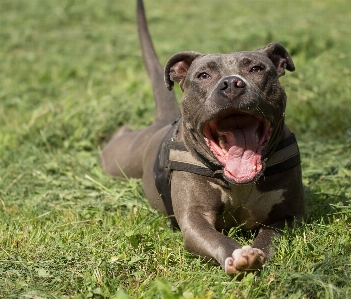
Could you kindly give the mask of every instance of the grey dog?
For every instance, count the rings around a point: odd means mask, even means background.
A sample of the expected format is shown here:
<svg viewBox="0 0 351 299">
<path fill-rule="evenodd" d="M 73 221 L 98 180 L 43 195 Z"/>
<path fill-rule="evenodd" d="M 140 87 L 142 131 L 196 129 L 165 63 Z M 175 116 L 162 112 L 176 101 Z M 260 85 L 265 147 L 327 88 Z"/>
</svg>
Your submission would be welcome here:
<svg viewBox="0 0 351 299">
<path fill-rule="evenodd" d="M 278 78 L 287 71 L 294 71 L 295 67 L 289 54 L 280 43 L 270 43 L 266 47 L 253 51 L 245 51 L 228 54 L 202 54 L 190 51 L 176 54 L 169 59 L 163 72 L 154 50 L 147 26 L 142 0 L 137 0 L 138 27 L 144 63 L 151 81 L 156 104 L 156 116 L 153 124 L 142 130 L 132 131 L 129 126 L 124 126 L 117 131 L 101 153 L 102 168 L 110 175 L 142 178 L 145 193 L 152 207 L 170 217 L 174 226 L 178 226 L 182 232 L 185 248 L 197 255 L 216 260 L 229 275 L 260 269 L 273 253 L 272 239 L 279 236 L 282 229 L 302 220 L 305 210 L 305 201 L 301 176 L 300 157 L 296 139 L 285 124 L 286 93 Z M 252 245 L 241 246 L 236 240 L 225 235 L 234 227 L 258 231 Z M 180 111 L 172 88 L 175 81 L 183 92 Z"/>
</svg>

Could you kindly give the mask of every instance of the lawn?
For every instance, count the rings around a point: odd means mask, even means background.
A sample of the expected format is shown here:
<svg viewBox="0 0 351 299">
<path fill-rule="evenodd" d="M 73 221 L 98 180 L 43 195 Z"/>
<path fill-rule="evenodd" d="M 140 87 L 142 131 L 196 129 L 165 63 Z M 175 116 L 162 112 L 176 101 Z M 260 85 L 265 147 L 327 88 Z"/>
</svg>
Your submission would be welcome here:
<svg viewBox="0 0 351 299">
<path fill-rule="evenodd" d="M 287 123 L 297 136 L 302 156 L 303 180 L 307 197 L 307 218 L 302 227 L 286 232 L 277 244 L 276 254 L 263 270 L 239 280 L 228 276 L 216 265 L 193 256 L 184 250 L 181 233 L 171 229 L 167 219 L 152 210 L 145 199 L 140 180 L 111 178 L 103 173 L 98 162 L 99 152 L 113 132 L 125 122 L 138 129 L 151 123 L 155 114 L 151 88 L 141 60 L 135 18 L 135 2 L 130 0 L 62 0 L 0 0 L 0 298 L 300 298 L 351 298 L 351 45 L 350 30 L 351 10 L 349 0 L 244 1 L 212 0 L 145 1 L 150 29 L 162 65 L 176 52 L 192 50 L 204 53 L 217 52 L 225 53 L 260 48 L 272 41 L 280 42 L 290 51 L 297 70 L 281 78 L 288 94 Z M 232 234 L 244 244 L 249 243 L 253 236 L 237 230 Z M 177 97 L 181 97 L 180 89 L 176 89 Z"/>
</svg>

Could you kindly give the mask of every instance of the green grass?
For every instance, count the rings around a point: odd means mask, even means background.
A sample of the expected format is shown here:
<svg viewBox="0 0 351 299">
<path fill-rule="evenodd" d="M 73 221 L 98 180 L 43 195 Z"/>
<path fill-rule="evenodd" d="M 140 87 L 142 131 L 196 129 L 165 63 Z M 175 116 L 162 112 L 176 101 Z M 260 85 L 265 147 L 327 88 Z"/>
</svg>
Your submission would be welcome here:
<svg viewBox="0 0 351 299">
<path fill-rule="evenodd" d="M 303 226 L 285 234 L 277 244 L 276 255 L 259 274 L 248 275 L 241 281 L 226 276 L 219 267 L 191 255 L 184 250 L 180 232 L 172 231 L 167 220 L 149 208 L 139 180 L 117 180 L 105 175 L 98 166 L 98 156 L 108 137 L 122 124 L 129 123 L 136 129 L 152 123 L 154 107 L 150 85 L 141 61 L 135 21 L 135 3 L 129 0 L 56 1 L 52 0 L 0 0 L 0 284 L 0 298 L 297 298 L 351 298 L 351 104 L 351 66 L 349 28 L 351 16 L 350 4 L 348 0 L 246 1 L 185 1 L 146 1 L 150 29 L 162 64 L 174 53 L 185 50 L 193 50 L 201 52 L 229 52 L 259 48 L 272 41 L 282 42 L 291 53 L 297 70 L 282 78 L 288 94 L 287 122 L 296 134 L 301 148 L 304 184 L 306 188 L 308 211 L 306 222 Z M 249 243 L 253 236 L 234 231 L 233 235 L 244 244 Z"/>
</svg>

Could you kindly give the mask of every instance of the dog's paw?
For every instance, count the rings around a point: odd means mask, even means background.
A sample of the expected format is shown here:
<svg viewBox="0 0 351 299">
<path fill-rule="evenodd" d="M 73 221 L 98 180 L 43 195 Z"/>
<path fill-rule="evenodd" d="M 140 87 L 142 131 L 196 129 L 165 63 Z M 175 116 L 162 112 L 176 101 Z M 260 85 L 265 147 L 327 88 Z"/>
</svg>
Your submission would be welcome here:
<svg viewBox="0 0 351 299">
<path fill-rule="evenodd" d="M 266 259 L 265 255 L 260 249 L 254 248 L 250 246 L 243 246 L 242 248 L 234 250 L 232 254 L 232 257 L 228 257 L 225 261 L 225 272 L 230 275 L 236 274 L 243 271 L 255 271 L 261 269 Z"/>
</svg>

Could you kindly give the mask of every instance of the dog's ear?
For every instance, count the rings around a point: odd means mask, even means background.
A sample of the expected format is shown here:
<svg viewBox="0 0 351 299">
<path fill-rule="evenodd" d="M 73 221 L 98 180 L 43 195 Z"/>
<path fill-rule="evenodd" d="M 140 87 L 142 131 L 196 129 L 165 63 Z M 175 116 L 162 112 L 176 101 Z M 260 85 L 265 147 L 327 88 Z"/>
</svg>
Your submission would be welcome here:
<svg viewBox="0 0 351 299">
<path fill-rule="evenodd" d="M 278 73 L 279 77 L 284 75 L 285 74 L 285 70 L 291 71 L 291 72 L 295 70 L 295 68 L 294 64 L 290 55 L 287 51 L 281 44 L 277 43 L 270 43 L 264 48 L 258 50 L 259 52 L 264 53 L 268 56 L 268 57 L 273 63 Z"/>
<path fill-rule="evenodd" d="M 190 51 L 186 52 L 183 52 L 176 54 L 170 58 L 165 67 L 165 82 L 168 89 L 172 90 L 175 81 L 179 84 L 183 91 L 182 85 L 182 81 L 183 82 L 187 74 L 189 68 L 193 61 L 198 57 L 202 55 L 202 54 L 195 52 Z"/>
</svg>

